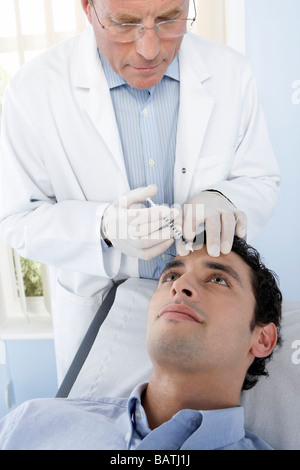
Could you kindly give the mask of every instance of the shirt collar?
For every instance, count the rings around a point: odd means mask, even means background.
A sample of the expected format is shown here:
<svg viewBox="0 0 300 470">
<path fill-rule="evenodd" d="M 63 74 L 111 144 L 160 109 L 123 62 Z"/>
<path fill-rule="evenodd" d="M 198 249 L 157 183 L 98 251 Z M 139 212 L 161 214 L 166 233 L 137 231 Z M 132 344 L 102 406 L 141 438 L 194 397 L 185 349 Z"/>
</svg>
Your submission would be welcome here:
<svg viewBox="0 0 300 470">
<path fill-rule="evenodd" d="M 141 398 L 143 393 L 146 389 L 148 385 L 148 383 L 144 383 L 135 387 L 130 396 L 128 400 L 128 405 L 127 405 L 129 416 L 130 417 L 135 410 L 136 408 L 136 404 L 141 405 Z"/>
<path fill-rule="evenodd" d="M 245 437 L 244 418 L 244 411 L 243 407 L 235 407 L 233 408 L 207 411 L 200 411 L 202 418 L 202 422 L 196 431 L 192 433 L 190 437 L 186 440 L 182 449 L 193 449 L 210 450 L 223 448 L 241 440 Z M 178 413 L 183 413 L 186 411 L 184 410 Z"/>
<path fill-rule="evenodd" d="M 143 384 L 139 385 L 134 389 L 129 398 L 127 404 L 128 416 L 130 427 L 130 431 L 129 429 L 130 436 L 128 440 L 128 450 L 134 442 L 134 435 L 138 436 L 138 440 L 142 440 L 145 436 L 151 432 L 148 423 L 147 417 L 144 409 L 141 403 L 143 393 L 147 387 L 148 383 Z M 139 416 L 136 416 L 138 412 Z"/>
<path fill-rule="evenodd" d="M 103 69 L 105 74 L 109 89 L 112 89 L 120 86 L 127 85 L 127 82 L 111 68 L 111 66 L 98 49 L 99 58 L 100 58 Z M 180 80 L 179 61 L 178 54 L 168 68 L 164 76 L 164 77 L 168 77 L 179 82 Z"/>
<path fill-rule="evenodd" d="M 191 435 L 185 442 L 182 449 L 195 449 L 209 450 L 222 448 L 239 441 L 245 437 L 244 416 L 244 408 L 240 406 L 226 409 L 202 411 L 190 410 L 182 410 L 172 417 L 173 420 L 180 421 L 184 420 L 185 426 L 191 426 Z M 146 415 L 141 403 L 141 397 L 148 384 L 144 383 L 136 387 L 131 394 L 128 400 L 128 414 L 131 426 L 131 438 L 132 440 L 134 428 L 142 440 L 150 431 Z M 140 418 L 138 422 L 135 418 L 137 410 L 140 414 Z M 195 420 L 197 420 L 199 426 L 195 430 Z"/>
</svg>

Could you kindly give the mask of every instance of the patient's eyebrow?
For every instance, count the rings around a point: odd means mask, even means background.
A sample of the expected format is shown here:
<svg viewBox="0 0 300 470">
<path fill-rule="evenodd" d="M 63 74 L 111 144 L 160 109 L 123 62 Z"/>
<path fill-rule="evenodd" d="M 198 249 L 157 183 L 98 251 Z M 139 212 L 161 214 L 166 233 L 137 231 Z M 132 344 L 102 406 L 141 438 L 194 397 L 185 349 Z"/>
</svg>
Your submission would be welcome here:
<svg viewBox="0 0 300 470">
<path fill-rule="evenodd" d="M 180 267 L 180 268 L 185 267 L 185 265 L 182 261 L 178 260 L 171 260 L 171 261 L 167 263 L 160 275 L 160 279 L 162 277 L 164 273 L 173 269 Z"/>
<path fill-rule="evenodd" d="M 243 286 L 243 285 L 240 277 L 236 270 L 234 269 L 230 266 L 226 264 L 215 262 L 206 262 L 204 266 L 208 269 L 221 271 L 227 274 L 233 278 L 239 283 L 242 288 Z"/>
</svg>

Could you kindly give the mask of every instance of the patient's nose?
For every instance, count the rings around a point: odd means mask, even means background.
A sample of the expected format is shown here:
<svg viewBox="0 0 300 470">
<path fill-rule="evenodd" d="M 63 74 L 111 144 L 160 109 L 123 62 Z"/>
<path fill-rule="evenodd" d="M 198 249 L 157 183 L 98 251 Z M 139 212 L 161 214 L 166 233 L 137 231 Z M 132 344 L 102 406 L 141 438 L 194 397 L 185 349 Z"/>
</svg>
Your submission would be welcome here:
<svg viewBox="0 0 300 470">
<path fill-rule="evenodd" d="M 175 296 L 185 298 L 185 297 L 192 298 L 195 300 L 197 299 L 199 295 L 197 287 L 195 283 L 195 279 L 194 281 L 189 274 L 185 274 L 181 276 L 176 280 L 173 283 L 171 292 L 173 296 Z"/>
</svg>

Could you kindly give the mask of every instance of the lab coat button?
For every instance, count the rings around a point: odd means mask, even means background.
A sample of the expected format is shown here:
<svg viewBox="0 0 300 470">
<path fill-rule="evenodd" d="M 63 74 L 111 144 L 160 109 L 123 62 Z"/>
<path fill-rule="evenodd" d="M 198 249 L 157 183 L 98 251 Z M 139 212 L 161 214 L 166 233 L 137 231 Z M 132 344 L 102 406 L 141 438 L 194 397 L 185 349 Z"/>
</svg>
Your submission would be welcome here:
<svg viewBox="0 0 300 470">
<path fill-rule="evenodd" d="M 187 172 L 186 168 L 182 168 L 182 173 L 185 174 L 186 174 L 186 170 Z"/>
</svg>

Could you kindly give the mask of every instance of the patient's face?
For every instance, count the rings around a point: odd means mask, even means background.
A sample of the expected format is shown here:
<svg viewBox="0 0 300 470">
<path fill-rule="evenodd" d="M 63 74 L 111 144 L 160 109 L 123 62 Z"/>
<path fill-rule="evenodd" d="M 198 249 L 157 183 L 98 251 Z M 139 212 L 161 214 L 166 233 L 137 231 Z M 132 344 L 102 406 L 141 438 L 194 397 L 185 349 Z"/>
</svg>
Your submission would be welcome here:
<svg viewBox="0 0 300 470">
<path fill-rule="evenodd" d="M 246 361 L 251 359 L 249 351 L 254 340 L 254 334 L 250 330 L 250 325 L 254 315 L 255 301 L 251 284 L 251 272 L 249 266 L 236 254 L 232 252 L 228 255 L 217 258 L 211 258 L 204 247 L 185 257 L 177 257 L 167 265 L 160 278 L 157 289 L 149 303 L 149 313 L 147 337 L 147 343 L 150 356 L 154 363 L 165 364 L 169 366 L 182 367 L 188 371 L 233 368 L 239 360 Z"/>
</svg>

